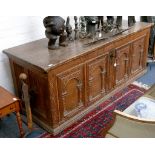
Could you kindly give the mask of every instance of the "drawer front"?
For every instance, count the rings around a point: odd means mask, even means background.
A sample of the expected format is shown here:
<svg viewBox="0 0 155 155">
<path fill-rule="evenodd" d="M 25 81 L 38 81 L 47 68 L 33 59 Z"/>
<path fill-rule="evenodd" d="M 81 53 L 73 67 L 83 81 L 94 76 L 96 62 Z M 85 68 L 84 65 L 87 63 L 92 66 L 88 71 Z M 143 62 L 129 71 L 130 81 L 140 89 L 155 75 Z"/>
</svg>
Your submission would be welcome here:
<svg viewBox="0 0 155 155">
<path fill-rule="evenodd" d="M 16 104 L 15 103 L 8 106 L 1 109 L 0 110 L 0 117 L 2 117 L 6 115 L 16 111 Z"/>
</svg>

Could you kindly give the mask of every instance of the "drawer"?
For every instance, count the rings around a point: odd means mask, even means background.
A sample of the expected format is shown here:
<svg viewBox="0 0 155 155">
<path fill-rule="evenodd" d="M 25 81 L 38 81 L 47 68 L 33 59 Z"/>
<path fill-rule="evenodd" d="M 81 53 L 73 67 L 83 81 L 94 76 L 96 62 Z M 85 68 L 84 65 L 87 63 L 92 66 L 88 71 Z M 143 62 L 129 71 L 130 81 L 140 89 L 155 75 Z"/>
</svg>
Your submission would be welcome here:
<svg viewBox="0 0 155 155">
<path fill-rule="evenodd" d="M 1 109 L 0 110 L 0 117 L 2 117 L 6 115 L 16 111 L 16 104 L 12 104 L 8 106 Z"/>
</svg>

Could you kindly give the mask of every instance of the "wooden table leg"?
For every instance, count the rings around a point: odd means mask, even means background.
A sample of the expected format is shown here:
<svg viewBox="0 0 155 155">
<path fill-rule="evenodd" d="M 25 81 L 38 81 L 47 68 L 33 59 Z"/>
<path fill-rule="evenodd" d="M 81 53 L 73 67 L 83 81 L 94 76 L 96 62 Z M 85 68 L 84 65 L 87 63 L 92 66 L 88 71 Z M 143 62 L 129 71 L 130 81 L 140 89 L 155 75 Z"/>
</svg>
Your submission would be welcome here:
<svg viewBox="0 0 155 155">
<path fill-rule="evenodd" d="M 17 120 L 20 133 L 20 137 L 24 137 L 24 130 L 23 130 L 21 117 L 19 112 L 16 112 L 16 116 Z"/>
</svg>

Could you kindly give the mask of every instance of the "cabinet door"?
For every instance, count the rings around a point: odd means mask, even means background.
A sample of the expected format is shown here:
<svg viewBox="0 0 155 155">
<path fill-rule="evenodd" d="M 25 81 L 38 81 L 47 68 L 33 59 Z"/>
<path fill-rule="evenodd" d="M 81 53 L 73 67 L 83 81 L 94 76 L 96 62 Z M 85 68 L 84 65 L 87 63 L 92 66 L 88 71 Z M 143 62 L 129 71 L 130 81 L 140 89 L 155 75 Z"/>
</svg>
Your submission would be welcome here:
<svg viewBox="0 0 155 155">
<path fill-rule="evenodd" d="M 87 64 L 87 87 L 88 87 L 87 89 L 88 103 L 91 103 L 91 101 L 94 101 L 102 97 L 106 93 L 108 80 L 107 77 L 108 60 L 108 56 L 106 55 L 104 56 L 102 56 L 91 61 Z"/>
<path fill-rule="evenodd" d="M 59 102 L 60 116 L 61 120 L 64 118 L 68 118 L 72 116 L 78 112 L 84 105 L 84 77 L 83 68 L 81 65 L 80 67 L 76 67 L 72 69 L 62 73 L 58 75 L 57 76 L 58 80 L 58 84 Z"/>
<path fill-rule="evenodd" d="M 126 80 L 128 78 L 129 74 L 129 68 L 130 52 L 130 44 L 126 44 L 128 45 L 125 45 L 121 47 L 116 49 L 116 60 L 114 64 L 114 67 L 116 67 L 116 85 L 120 84 Z"/>
<path fill-rule="evenodd" d="M 134 74 L 141 70 L 143 65 L 143 59 L 144 47 L 144 43 L 145 39 L 146 38 L 142 37 L 136 40 L 132 43 L 132 53 L 131 68 L 131 73 Z"/>
</svg>

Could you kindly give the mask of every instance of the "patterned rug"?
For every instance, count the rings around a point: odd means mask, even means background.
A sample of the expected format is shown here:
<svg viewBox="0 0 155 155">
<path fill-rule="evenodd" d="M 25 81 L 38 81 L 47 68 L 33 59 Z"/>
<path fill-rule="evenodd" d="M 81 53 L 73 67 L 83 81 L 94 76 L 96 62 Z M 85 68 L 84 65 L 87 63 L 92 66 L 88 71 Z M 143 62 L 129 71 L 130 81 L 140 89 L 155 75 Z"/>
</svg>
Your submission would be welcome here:
<svg viewBox="0 0 155 155">
<path fill-rule="evenodd" d="M 56 136 L 52 136 L 51 134 L 46 132 L 39 136 L 39 138 L 99 138 L 100 136 L 100 134 L 99 134 L 102 129 L 106 128 L 107 124 L 108 124 L 113 121 L 113 119 L 112 114 L 115 109 L 122 111 L 123 111 L 129 106 L 136 100 L 143 95 L 146 90 L 146 89 L 138 87 L 138 86 L 132 84 L 125 88 L 108 99 L 97 107 L 92 111 L 75 123 L 57 135 Z"/>
</svg>

